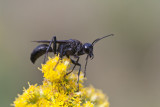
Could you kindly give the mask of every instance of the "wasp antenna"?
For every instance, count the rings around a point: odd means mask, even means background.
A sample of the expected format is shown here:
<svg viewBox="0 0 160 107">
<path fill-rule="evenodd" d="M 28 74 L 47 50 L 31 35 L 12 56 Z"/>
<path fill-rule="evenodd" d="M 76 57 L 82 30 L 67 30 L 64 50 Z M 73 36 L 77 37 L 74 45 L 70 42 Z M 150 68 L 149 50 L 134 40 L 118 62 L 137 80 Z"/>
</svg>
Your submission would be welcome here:
<svg viewBox="0 0 160 107">
<path fill-rule="evenodd" d="M 110 36 L 114 36 L 114 34 L 111 34 L 100 38 L 98 38 L 92 42 L 93 47 L 94 45 L 94 44 L 98 42 L 100 40 Z"/>
</svg>

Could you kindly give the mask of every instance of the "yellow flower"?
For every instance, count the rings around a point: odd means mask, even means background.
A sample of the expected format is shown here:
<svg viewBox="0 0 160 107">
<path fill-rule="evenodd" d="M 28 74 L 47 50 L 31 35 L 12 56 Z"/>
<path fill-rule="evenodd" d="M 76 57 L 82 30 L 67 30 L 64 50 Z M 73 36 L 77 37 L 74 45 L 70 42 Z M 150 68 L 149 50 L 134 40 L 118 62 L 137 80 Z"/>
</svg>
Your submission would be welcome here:
<svg viewBox="0 0 160 107">
<path fill-rule="evenodd" d="M 89 101 L 88 101 L 84 104 L 82 105 L 85 107 L 94 107 L 94 105 Z"/>
<path fill-rule="evenodd" d="M 82 83 L 84 82 L 83 73 L 80 74 L 79 89 L 78 93 L 77 90 L 77 85 L 78 87 L 77 81 L 78 77 L 77 72 L 72 73 L 68 75 L 65 73 L 69 72 L 69 68 L 71 63 L 70 59 L 64 57 L 61 61 L 58 56 L 53 57 L 55 58 L 49 58 L 49 60 L 45 63 L 47 64 L 43 64 L 41 69 L 39 68 L 42 72 L 44 76 L 43 84 L 38 86 L 37 84 L 33 85 L 29 84 L 29 88 L 24 90 L 23 94 L 18 96 L 14 102 L 13 106 L 18 107 L 109 107 L 109 105 L 108 98 L 103 94 L 101 90 L 98 90 L 93 87 L 94 86 L 84 87 Z"/>
</svg>

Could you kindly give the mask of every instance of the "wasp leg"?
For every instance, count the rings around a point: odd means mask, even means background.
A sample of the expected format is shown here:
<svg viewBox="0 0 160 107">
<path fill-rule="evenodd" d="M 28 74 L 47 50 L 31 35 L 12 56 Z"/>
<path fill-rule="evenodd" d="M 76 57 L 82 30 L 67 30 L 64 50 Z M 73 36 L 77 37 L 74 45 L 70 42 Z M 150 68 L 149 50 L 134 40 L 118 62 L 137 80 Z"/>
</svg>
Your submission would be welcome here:
<svg viewBox="0 0 160 107">
<path fill-rule="evenodd" d="M 54 38 L 53 49 L 55 55 L 57 52 L 57 43 L 56 36 L 52 37 Z"/>
<path fill-rule="evenodd" d="M 89 56 L 87 54 L 86 61 L 84 73 L 84 78 L 86 75 L 86 70 L 88 59 Z"/>
<path fill-rule="evenodd" d="M 71 59 L 71 62 L 76 65 L 79 66 L 78 77 L 77 83 L 78 85 L 78 92 L 79 90 L 79 79 L 81 68 L 81 64 Z"/>
<path fill-rule="evenodd" d="M 59 63 L 59 60 L 61 60 L 63 56 L 63 45 L 61 45 L 60 48 L 60 58 L 59 58 L 57 63 L 54 68 L 54 71 L 55 69 Z"/>
<path fill-rule="evenodd" d="M 75 70 L 76 64 L 74 64 L 74 66 L 71 71 L 66 74 L 65 76 L 71 73 L 72 71 L 73 73 L 74 68 Z M 76 62 L 77 63 L 78 63 L 79 59 L 79 56 Z M 73 63 L 73 62 L 72 61 L 72 63 Z"/>
<path fill-rule="evenodd" d="M 56 44 L 55 46 L 56 42 L 55 39 L 56 41 L 56 36 L 54 36 L 50 42 L 45 54 L 43 63 L 45 64 L 47 55 L 48 55 L 48 53 L 52 43 L 54 42 L 53 50 L 55 54 L 56 52 Z"/>
</svg>

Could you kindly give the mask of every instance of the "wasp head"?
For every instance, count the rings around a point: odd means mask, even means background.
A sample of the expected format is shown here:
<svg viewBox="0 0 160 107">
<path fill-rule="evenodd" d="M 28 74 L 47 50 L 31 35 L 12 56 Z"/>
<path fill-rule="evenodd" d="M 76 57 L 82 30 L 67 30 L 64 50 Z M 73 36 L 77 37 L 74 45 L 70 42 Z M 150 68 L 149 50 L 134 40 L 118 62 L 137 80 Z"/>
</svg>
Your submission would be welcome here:
<svg viewBox="0 0 160 107">
<path fill-rule="evenodd" d="M 93 45 L 89 43 L 85 43 L 83 46 L 83 49 L 84 53 L 88 54 L 92 60 L 94 58 L 93 49 Z"/>
</svg>

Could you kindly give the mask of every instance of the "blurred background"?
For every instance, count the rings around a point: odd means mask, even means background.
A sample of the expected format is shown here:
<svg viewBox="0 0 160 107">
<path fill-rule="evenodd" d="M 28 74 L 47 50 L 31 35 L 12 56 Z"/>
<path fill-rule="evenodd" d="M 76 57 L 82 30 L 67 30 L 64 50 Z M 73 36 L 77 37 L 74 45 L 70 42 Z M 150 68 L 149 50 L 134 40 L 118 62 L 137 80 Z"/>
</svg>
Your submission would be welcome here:
<svg viewBox="0 0 160 107">
<path fill-rule="evenodd" d="M 154 0 L 150 1 L 142 0 L 77 0 L 28 0 L 24 1 L 20 0 L 0 0 L 0 107 L 8 107 L 15 99 L 18 93 L 22 94 L 23 87 L 28 88 L 28 81 L 32 84 L 41 84 L 42 80 L 42 73 L 37 68 L 41 66 L 41 62 L 43 61 L 43 57 L 37 60 L 36 64 L 33 65 L 30 61 L 30 54 L 32 51 L 38 44 L 30 42 L 34 40 L 50 40 L 55 34 L 58 40 L 77 39 L 83 42 L 91 42 L 97 38 L 113 33 L 115 36 L 106 38 L 97 43 L 94 48 L 95 59 L 89 61 L 87 68 L 87 79 L 86 85 L 92 84 L 95 88 L 102 89 L 109 97 L 110 107 L 160 107 L 160 41 L 160 0 Z M 82 56 L 80 61 L 84 69 L 85 56 Z"/>
</svg>

